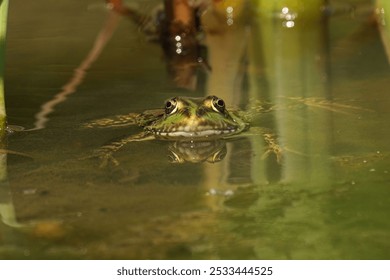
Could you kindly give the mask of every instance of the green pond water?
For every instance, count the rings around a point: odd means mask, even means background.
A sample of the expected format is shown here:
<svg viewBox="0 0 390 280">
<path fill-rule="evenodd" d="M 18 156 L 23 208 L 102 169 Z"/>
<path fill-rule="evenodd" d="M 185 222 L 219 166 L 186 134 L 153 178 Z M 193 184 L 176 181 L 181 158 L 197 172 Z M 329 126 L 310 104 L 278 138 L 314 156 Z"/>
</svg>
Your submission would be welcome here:
<svg viewBox="0 0 390 280">
<path fill-rule="evenodd" d="M 110 15 L 100 0 L 38 0 L 34 1 L 12 0 L 10 4 L 7 40 L 5 78 L 8 123 L 26 128 L 8 135 L 1 157 L 0 221 L 0 259 L 390 259 L 390 253 L 390 89 L 389 61 L 378 28 L 370 22 L 371 1 L 356 1 L 361 9 L 352 14 L 342 2 L 335 3 L 337 10 L 325 20 L 305 22 L 276 15 L 273 20 L 256 18 L 249 23 L 239 18 L 230 26 L 206 13 L 202 54 L 212 70 L 199 66 L 185 86 L 167 71 L 170 63 L 164 56 L 161 45 L 154 43 L 131 20 Z M 227 155 L 219 162 L 171 163 L 170 158 L 174 143 L 156 140 L 130 143 L 114 154 L 120 165 L 100 168 L 99 158 L 87 158 L 93 151 L 115 139 L 141 132 L 138 127 L 81 129 L 83 123 L 96 119 L 161 107 L 168 97 L 180 95 L 200 97 L 211 94 L 217 95 L 231 105 L 245 109 L 266 102 L 272 109 L 257 118 L 254 125 L 266 128 L 274 133 L 283 151 L 279 161 L 271 154 L 267 154 L 267 145 L 262 136 L 256 135 L 219 143 Z M 127 1 L 146 12 L 153 10 L 157 1 Z M 106 45 L 91 52 L 100 31 Z"/>
</svg>

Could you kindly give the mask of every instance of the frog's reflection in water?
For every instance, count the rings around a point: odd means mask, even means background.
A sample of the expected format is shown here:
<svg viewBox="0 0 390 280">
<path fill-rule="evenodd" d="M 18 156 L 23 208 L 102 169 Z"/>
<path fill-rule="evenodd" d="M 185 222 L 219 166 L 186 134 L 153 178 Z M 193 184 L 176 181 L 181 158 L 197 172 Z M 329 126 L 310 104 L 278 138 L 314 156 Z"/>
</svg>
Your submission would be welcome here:
<svg viewBox="0 0 390 280">
<path fill-rule="evenodd" d="M 179 141 L 171 143 L 170 144 L 168 149 L 170 153 L 168 157 L 171 163 L 199 163 L 204 162 L 215 163 L 219 162 L 225 158 L 227 151 L 226 144 L 224 140 L 217 140 L 213 141 L 191 141 L 187 142 Z"/>
</svg>

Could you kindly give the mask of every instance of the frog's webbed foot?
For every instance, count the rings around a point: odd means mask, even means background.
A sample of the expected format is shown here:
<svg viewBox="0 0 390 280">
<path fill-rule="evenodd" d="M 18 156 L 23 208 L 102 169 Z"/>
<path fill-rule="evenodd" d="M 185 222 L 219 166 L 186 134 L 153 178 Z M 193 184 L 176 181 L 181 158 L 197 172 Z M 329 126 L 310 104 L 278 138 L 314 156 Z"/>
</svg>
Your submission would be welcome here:
<svg viewBox="0 0 390 280">
<path fill-rule="evenodd" d="M 113 156 L 113 152 L 109 151 L 105 149 L 102 149 L 103 147 L 102 148 L 95 150 L 92 154 L 82 157 L 79 158 L 79 160 L 98 159 L 100 160 L 99 168 L 104 168 L 111 165 L 112 166 L 119 166 L 119 161 Z"/>
<path fill-rule="evenodd" d="M 84 123 L 81 127 L 84 128 L 105 128 L 120 127 L 124 127 L 133 125 L 137 124 L 136 120 L 139 116 L 141 114 L 135 113 L 129 113 L 131 114 L 121 115 L 117 115 L 109 118 L 105 118 L 99 119 Z"/>
<path fill-rule="evenodd" d="M 96 153 L 95 157 L 98 157 L 100 161 L 99 168 L 105 168 L 108 166 L 119 166 L 120 164 L 118 160 L 114 157 L 112 152 L 102 152 L 104 151 Z"/>
<path fill-rule="evenodd" d="M 279 144 L 277 140 L 277 136 L 270 130 L 265 128 L 259 127 L 251 127 L 250 130 L 244 133 L 243 136 L 249 136 L 260 135 L 262 136 L 264 141 L 267 145 L 267 148 L 262 157 L 262 158 L 266 158 L 267 157 L 271 154 L 275 154 L 278 163 L 281 163 L 281 161 L 283 153 L 283 149 Z"/>
<path fill-rule="evenodd" d="M 279 144 L 277 142 L 275 134 L 274 134 L 270 132 L 265 132 L 263 133 L 264 141 L 267 143 L 268 147 L 266 151 L 263 155 L 264 158 L 268 156 L 270 155 L 268 154 L 274 154 L 278 163 L 282 163 L 281 162 L 283 152 L 283 150 Z"/>
</svg>

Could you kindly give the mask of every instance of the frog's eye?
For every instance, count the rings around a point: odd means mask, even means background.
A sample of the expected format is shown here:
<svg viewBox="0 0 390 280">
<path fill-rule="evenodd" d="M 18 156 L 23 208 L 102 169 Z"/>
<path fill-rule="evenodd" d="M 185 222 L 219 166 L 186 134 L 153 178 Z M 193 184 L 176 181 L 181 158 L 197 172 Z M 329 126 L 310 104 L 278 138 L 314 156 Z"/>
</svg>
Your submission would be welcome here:
<svg viewBox="0 0 390 280">
<path fill-rule="evenodd" d="M 172 98 L 172 99 L 166 101 L 165 106 L 165 111 L 167 115 L 172 114 L 176 112 L 178 107 L 177 105 L 177 101 L 176 98 Z"/>
<path fill-rule="evenodd" d="M 223 113 L 225 110 L 225 104 L 224 100 L 221 99 L 217 97 L 214 97 L 211 104 L 212 104 L 212 106 L 213 110 L 219 112 Z"/>
</svg>

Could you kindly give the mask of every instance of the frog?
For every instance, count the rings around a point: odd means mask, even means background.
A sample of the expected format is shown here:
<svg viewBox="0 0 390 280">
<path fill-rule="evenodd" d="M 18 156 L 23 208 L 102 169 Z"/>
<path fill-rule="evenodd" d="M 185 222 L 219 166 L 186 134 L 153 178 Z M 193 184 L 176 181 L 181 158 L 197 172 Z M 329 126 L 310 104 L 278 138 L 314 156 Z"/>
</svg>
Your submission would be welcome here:
<svg viewBox="0 0 390 280">
<path fill-rule="evenodd" d="M 164 107 L 156 109 L 147 110 L 141 113 L 131 113 L 124 115 L 117 115 L 111 118 L 104 118 L 85 123 L 82 128 L 123 127 L 135 125 L 139 126 L 143 130 L 135 135 L 130 135 L 105 145 L 95 150 L 91 157 L 96 157 L 100 158 L 102 162 L 100 166 L 104 167 L 110 162 L 117 167 L 119 163 L 112 155 L 124 146 L 132 142 L 153 140 L 166 141 L 170 141 L 174 143 L 170 147 L 171 152 L 177 151 L 177 147 L 184 148 L 212 146 L 221 147 L 218 141 L 231 139 L 244 136 L 250 134 L 262 134 L 265 141 L 269 147 L 267 153 L 274 152 L 279 160 L 282 151 L 273 134 L 267 130 L 259 129 L 250 131 L 250 120 L 248 112 L 227 108 L 224 100 L 214 95 L 210 95 L 205 97 L 194 97 L 178 96 L 170 98 L 165 101 Z M 174 154 L 175 162 L 183 162 L 187 161 L 176 152 Z M 224 149 L 217 148 L 217 154 L 222 154 L 218 151 Z M 210 145 L 211 142 L 215 142 L 216 144 Z"/>
</svg>

